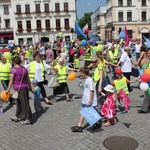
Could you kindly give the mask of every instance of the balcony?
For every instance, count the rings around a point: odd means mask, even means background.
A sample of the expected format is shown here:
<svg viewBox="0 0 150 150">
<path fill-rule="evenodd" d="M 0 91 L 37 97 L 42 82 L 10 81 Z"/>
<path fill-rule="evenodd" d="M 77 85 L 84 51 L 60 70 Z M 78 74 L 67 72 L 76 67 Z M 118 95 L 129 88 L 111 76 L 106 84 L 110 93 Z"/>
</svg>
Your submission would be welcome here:
<svg viewBox="0 0 150 150">
<path fill-rule="evenodd" d="M 18 32 L 23 32 L 23 29 L 22 28 L 18 28 Z"/>
<path fill-rule="evenodd" d="M 46 27 L 46 31 L 50 31 L 52 29 L 50 27 Z"/>
<path fill-rule="evenodd" d="M 42 29 L 43 28 L 39 27 L 35 29 L 38 31 L 41 31 Z"/>
<path fill-rule="evenodd" d="M 41 11 L 40 10 L 36 10 L 35 13 L 41 13 Z"/>
<path fill-rule="evenodd" d="M 64 9 L 64 12 L 68 12 L 68 9 Z"/>
<path fill-rule="evenodd" d="M 55 10 L 55 12 L 60 12 L 60 10 Z"/>
<path fill-rule="evenodd" d="M 51 12 L 48 10 L 43 11 L 46 13 L 47 13 Z"/>
<path fill-rule="evenodd" d="M 25 14 L 30 14 L 30 11 L 26 11 Z"/>
<path fill-rule="evenodd" d="M 64 28 L 65 30 L 69 30 L 71 28 L 69 26 L 65 26 Z"/>
<path fill-rule="evenodd" d="M 61 27 L 56 27 L 56 30 L 61 30 Z"/>
<path fill-rule="evenodd" d="M 26 30 L 27 32 L 31 32 L 31 28 L 27 28 Z"/>
<path fill-rule="evenodd" d="M 20 11 L 16 12 L 16 15 L 21 15 L 22 13 L 23 12 Z"/>
</svg>

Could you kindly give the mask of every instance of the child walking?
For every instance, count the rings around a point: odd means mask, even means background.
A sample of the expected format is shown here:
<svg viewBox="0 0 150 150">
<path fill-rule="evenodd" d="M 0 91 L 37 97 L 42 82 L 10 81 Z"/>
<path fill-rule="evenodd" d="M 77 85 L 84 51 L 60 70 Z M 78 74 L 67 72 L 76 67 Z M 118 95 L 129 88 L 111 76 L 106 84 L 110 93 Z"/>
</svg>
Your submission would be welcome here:
<svg viewBox="0 0 150 150">
<path fill-rule="evenodd" d="M 40 92 L 41 94 L 41 89 L 38 85 L 38 81 L 35 79 L 34 78 L 31 82 L 31 83 L 34 88 L 33 92 L 34 94 L 34 108 L 37 115 L 41 113 L 40 112 L 43 110 L 44 106 L 43 108 L 40 102 L 41 101 Z"/>
<path fill-rule="evenodd" d="M 106 92 L 106 100 L 105 100 L 101 110 L 101 115 L 103 115 L 107 120 L 107 122 L 103 125 L 106 127 L 111 126 L 111 122 L 112 120 L 114 124 L 117 124 L 117 121 L 115 117 L 116 113 L 116 108 L 115 101 L 116 101 L 115 99 L 114 90 L 112 85 L 108 84 L 104 89 Z"/>
<path fill-rule="evenodd" d="M 118 69 L 115 70 L 116 78 L 118 79 L 114 80 L 113 84 L 112 82 L 113 87 L 114 85 L 117 93 L 117 95 L 119 99 L 119 101 L 121 100 L 123 102 L 124 106 L 125 109 L 120 112 L 122 113 L 127 113 L 128 111 L 128 107 L 130 104 L 130 100 L 128 96 L 129 93 L 127 84 L 130 83 L 132 83 L 132 81 L 129 81 L 126 77 L 122 76 L 122 70 Z M 118 107 L 122 108 L 119 106 L 118 106 Z M 119 103 L 121 103 L 120 101 Z"/>
<path fill-rule="evenodd" d="M 78 54 L 74 54 L 74 58 L 73 65 L 75 69 L 79 69 L 80 67 L 80 61 L 77 55 Z"/>
<path fill-rule="evenodd" d="M 80 73 L 83 78 L 85 78 L 84 88 L 82 100 L 81 107 L 82 109 L 86 107 L 91 106 L 95 107 L 97 104 L 97 100 L 96 89 L 95 89 L 93 80 L 89 75 L 89 70 L 88 68 L 84 68 L 84 67 L 80 69 Z M 82 126 L 84 119 L 84 118 L 81 114 L 79 120 L 78 125 L 70 128 L 72 131 L 73 132 L 82 132 L 83 129 Z"/>
</svg>

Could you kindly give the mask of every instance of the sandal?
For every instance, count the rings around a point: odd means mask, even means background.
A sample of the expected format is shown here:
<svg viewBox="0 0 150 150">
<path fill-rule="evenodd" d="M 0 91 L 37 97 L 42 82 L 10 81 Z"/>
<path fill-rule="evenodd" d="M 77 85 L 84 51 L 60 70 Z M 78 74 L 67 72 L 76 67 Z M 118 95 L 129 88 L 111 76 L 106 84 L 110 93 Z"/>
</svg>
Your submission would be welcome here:
<svg viewBox="0 0 150 150">
<path fill-rule="evenodd" d="M 74 100 L 68 99 L 67 98 L 66 102 L 70 102 Z"/>
<path fill-rule="evenodd" d="M 27 125 L 31 124 L 30 120 L 26 120 L 22 122 L 21 125 Z"/>
<path fill-rule="evenodd" d="M 104 124 L 104 128 L 105 127 L 111 126 L 110 122 L 108 122 Z"/>
<path fill-rule="evenodd" d="M 11 121 L 17 122 L 23 120 L 25 118 L 19 118 L 15 116 L 14 117 L 10 117 Z"/>
</svg>

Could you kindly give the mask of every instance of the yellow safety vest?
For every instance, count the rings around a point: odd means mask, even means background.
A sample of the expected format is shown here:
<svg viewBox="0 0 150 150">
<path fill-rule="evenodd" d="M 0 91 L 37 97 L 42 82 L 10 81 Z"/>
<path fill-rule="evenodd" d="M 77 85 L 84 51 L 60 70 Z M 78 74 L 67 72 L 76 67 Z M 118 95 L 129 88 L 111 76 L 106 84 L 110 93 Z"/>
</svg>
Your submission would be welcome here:
<svg viewBox="0 0 150 150">
<path fill-rule="evenodd" d="M 10 80 L 10 63 L 4 63 L 6 64 L 0 63 L 0 79 L 3 80 Z"/>
<path fill-rule="evenodd" d="M 84 60 L 87 61 L 91 61 L 91 54 L 90 52 L 90 56 L 84 56 Z M 88 54 L 90 50 L 89 48 L 85 50 L 85 54 Z"/>
<path fill-rule="evenodd" d="M 119 61 L 117 60 L 112 60 L 113 58 L 117 58 L 118 56 L 118 50 L 116 49 L 115 48 L 114 53 L 110 50 L 109 49 L 109 53 L 108 51 L 110 57 L 110 61 L 113 63 L 117 63 Z"/>
<path fill-rule="evenodd" d="M 35 75 L 36 65 L 36 61 L 34 61 L 30 63 L 29 76 L 30 80 L 33 81 L 31 80 L 35 79 Z M 43 63 L 41 61 L 40 63 L 42 67 L 42 79 L 44 82 L 44 72 L 45 72 Z"/>
<path fill-rule="evenodd" d="M 55 68 L 58 70 L 57 75 L 57 79 L 59 83 L 66 83 L 67 81 L 67 67 L 65 65 L 61 67 L 60 65 L 56 65 Z"/>
<path fill-rule="evenodd" d="M 97 47 L 97 51 L 102 51 L 103 47 L 100 43 Z"/>
<path fill-rule="evenodd" d="M 25 57 L 26 55 L 26 58 L 31 58 L 31 54 L 30 50 L 26 50 L 25 53 L 26 53 Z"/>
<path fill-rule="evenodd" d="M 123 89 L 127 95 L 129 93 L 126 81 L 126 77 L 124 77 L 120 80 L 114 80 L 114 82 L 117 93 L 118 94 L 121 89 Z"/>
<path fill-rule="evenodd" d="M 80 63 L 79 59 L 75 59 L 74 62 L 74 68 L 80 68 Z"/>
</svg>

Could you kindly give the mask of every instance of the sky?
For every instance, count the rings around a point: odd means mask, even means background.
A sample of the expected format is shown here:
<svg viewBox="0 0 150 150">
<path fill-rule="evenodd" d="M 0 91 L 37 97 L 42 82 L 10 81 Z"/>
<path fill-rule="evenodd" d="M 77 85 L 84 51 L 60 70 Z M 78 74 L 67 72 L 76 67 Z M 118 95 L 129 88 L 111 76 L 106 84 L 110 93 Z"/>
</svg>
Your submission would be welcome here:
<svg viewBox="0 0 150 150">
<path fill-rule="evenodd" d="M 84 13 L 89 12 L 93 12 L 100 6 L 104 6 L 106 4 L 106 0 L 77 0 L 77 15 L 78 19 L 81 19 L 84 15 Z"/>
</svg>

